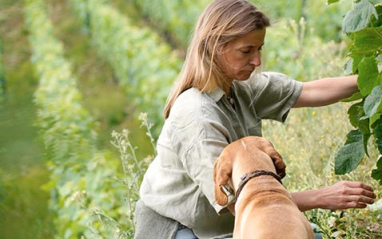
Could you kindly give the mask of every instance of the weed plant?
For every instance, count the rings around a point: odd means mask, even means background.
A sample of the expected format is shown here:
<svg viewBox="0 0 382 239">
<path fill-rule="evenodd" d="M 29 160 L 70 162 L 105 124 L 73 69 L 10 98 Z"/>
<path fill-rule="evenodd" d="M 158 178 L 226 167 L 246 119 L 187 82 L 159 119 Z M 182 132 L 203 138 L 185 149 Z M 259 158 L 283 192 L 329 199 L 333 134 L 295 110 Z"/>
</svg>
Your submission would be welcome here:
<svg viewBox="0 0 382 239">
<path fill-rule="evenodd" d="M 131 225 L 133 225 L 128 232 L 121 234 L 119 230 L 118 235 L 128 235 L 132 237 L 134 232 L 135 219 L 134 215 L 135 209 L 135 205 L 139 198 L 139 190 L 143 177 L 145 171 L 155 155 L 148 154 L 144 159 L 138 159 L 136 151 L 139 149 L 133 145 L 129 137 L 131 132 L 127 129 L 123 129 L 121 132 L 113 131 L 111 144 L 118 149 L 120 156 L 121 163 L 123 171 L 123 178 L 116 179 L 125 186 L 126 196 L 124 200 L 128 206 L 127 215 Z M 140 113 L 139 119 L 141 122 L 141 127 L 145 128 L 146 134 L 149 138 L 155 154 L 155 141 L 152 135 L 151 130 L 153 126 L 148 120 L 147 113 Z M 117 225 L 117 222 L 103 214 L 98 214 L 113 224 Z"/>
</svg>

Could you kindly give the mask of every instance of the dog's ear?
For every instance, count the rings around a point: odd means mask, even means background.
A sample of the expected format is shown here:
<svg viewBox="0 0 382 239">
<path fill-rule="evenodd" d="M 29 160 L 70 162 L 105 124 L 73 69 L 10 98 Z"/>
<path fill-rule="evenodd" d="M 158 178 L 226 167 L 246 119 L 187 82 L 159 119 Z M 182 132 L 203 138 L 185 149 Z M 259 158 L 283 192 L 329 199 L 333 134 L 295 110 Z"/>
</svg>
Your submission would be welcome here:
<svg viewBox="0 0 382 239">
<path fill-rule="evenodd" d="M 223 191 L 223 187 L 225 187 L 231 177 L 232 173 L 232 164 L 231 160 L 227 159 L 222 155 L 216 160 L 214 167 L 213 179 L 214 181 L 214 196 L 217 203 L 222 206 L 226 206 L 228 202 L 228 195 Z"/>
<path fill-rule="evenodd" d="M 270 156 L 275 166 L 277 174 L 282 178 L 284 178 L 286 174 L 286 166 L 283 160 L 281 155 L 272 147 L 267 154 Z"/>
<path fill-rule="evenodd" d="M 258 147 L 258 148 L 264 152 L 268 155 L 269 155 L 273 162 L 275 166 L 277 174 L 282 178 L 285 177 L 286 173 L 286 166 L 282 158 L 282 157 L 274 147 L 274 145 L 268 140 L 264 138 L 258 137 L 259 142 Z"/>
</svg>

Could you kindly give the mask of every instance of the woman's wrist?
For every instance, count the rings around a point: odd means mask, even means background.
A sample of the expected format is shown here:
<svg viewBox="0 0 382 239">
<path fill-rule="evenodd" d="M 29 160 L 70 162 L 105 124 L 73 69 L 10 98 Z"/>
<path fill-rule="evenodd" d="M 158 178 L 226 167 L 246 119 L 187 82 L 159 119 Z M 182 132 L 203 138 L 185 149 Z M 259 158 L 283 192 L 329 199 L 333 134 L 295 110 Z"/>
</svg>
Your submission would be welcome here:
<svg viewBox="0 0 382 239">
<path fill-rule="evenodd" d="M 314 190 L 310 190 L 298 192 L 291 193 L 292 198 L 295 203 L 298 207 L 301 212 L 305 211 L 318 208 L 322 208 L 324 204 L 323 200 L 320 196 L 320 193 L 321 189 L 318 189 Z"/>
</svg>

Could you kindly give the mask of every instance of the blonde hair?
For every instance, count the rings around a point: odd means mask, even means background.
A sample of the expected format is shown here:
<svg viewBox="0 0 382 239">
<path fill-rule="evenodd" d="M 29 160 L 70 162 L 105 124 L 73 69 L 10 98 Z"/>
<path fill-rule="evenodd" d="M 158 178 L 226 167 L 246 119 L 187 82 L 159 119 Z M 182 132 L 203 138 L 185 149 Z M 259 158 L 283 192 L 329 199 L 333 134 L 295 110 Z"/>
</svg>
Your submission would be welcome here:
<svg viewBox="0 0 382 239">
<path fill-rule="evenodd" d="M 200 16 L 196 24 L 183 66 L 176 83 L 166 103 L 164 115 L 168 118 L 172 106 L 179 95 L 188 88 L 194 87 L 198 89 L 202 92 L 210 92 L 218 87 L 222 89 L 225 82 L 218 79 L 223 79 L 223 74 L 216 62 L 216 56 L 219 48 L 231 41 L 241 37 L 254 30 L 258 29 L 262 29 L 270 25 L 269 19 L 252 4 L 245 0 L 213 0 L 207 7 Z"/>
</svg>

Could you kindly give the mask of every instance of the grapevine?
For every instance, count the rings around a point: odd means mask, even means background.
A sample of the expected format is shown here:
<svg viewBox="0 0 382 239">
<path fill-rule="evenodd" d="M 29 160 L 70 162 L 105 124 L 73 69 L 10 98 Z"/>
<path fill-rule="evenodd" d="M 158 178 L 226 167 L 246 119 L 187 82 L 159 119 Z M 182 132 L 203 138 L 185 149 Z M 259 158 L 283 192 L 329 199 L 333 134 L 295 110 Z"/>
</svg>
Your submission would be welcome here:
<svg viewBox="0 0 382 239">
<path fill-rule="evenodd" d="M 348 111 L 350 122 L 355 129 L 349 132 L 345 144 L 338 152 L 335 159 L 335 174 L 345 174 L 354 171 L 365 157 L 365 155 L 369 156 L 369 151 L 370 143 L 382 155 L 382 53 L 382 5 L 380 2 L 367 0 L 356 1 L 352 10 L 347 13 L 344 18 L 342 27 L 344 32 L 348 35 L 351 40 L 351 44 L 349 48 L 349 60 L 345 67 L 347 74 L 358 74 L 358 84 L 359 92 L 344 101 L 351 102 L 355 102 L 350 107 Z M 376 167 L 372 172 L 372 177 L 382 184 L 382 157 L 379 157 L 376 162 Z M 339 0 L 329 0 L 329 4 L 337 2 Z"/>
<path fill-rule="evenodd" d="M 110 159 L 108 151 L 101 151 L 96 148 L 97 135 L 96 131 L 97 125 L 88 112 L 82 105 L 82 94 L 77 90 L 76 79 L 72 74 L 71 65 L 64 57 L 63 46 L 53 35 L 53 28 L 42 0 L 25 0 L 25 16 L 32 53 L 32 59 L 39 81 L 39 86 L 35 93 L 34 100 L 38 108 L 38 121 L 36 122 L 46 149 L 45 156 L 50 173 L 50 181 L 43 187 L 51 193 L 50 207 L 55 213 L 54 223 L 57 231 L 56 238 L 75 238 L 79 237 L 92 238 L 111 238 L 112 235 L 125 236 L 133 230 L 133 220 L 125 216 L 128 211 L 122 199 L 126 194 L 124 185 L 118 181 L 118 161 Z"/>
<path fill-rule="evenodd" d="M 95 48 L 100 55 L 107 60 L 113 69 L 117 77 L 119 83 L 126 93 L 132 104 L 141 112 L 150 112 L 150 117 L 152 117 L 157 131 L 163 118 L 163 107 L 171 87 L 180 69 L 180 60 L 176 53 L 172 51 L 169 45 L 162 41 L 158 35 L 154 33 L 148 28 L 139 28 L 131 23 L 130 19 L 123 15 L 104 1 L 98 0 L 72 0 L 71 2 L 85 29 L 91 34 L 90 38 Z"/>
</svg>

